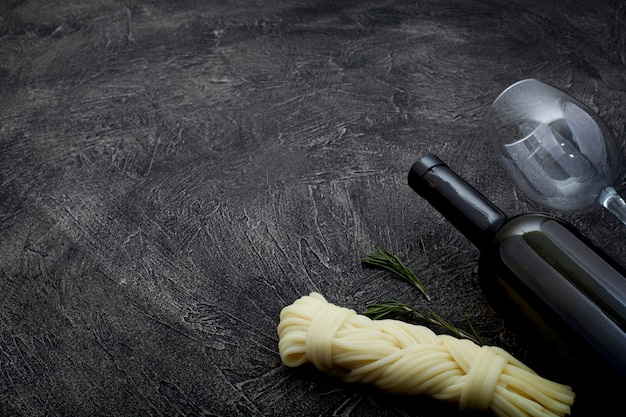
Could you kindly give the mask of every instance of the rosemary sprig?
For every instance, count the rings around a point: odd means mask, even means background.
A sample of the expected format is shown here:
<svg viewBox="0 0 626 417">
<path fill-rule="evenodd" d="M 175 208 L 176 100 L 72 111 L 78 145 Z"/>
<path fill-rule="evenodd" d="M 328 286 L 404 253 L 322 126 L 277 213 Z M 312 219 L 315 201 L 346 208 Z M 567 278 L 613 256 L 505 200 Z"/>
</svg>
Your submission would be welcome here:
<svg viewBox="0 0 626 417">
<path fill-rule="evenodd" d="M 467 324 L 468 324 L 470 331 L 463 330 L 455 326 L 441 317 L 433 311 L 429 309 L 427 314 L 415 308 L 395 300 L 376 303 L 368 306 L 363 314 L 375 320 L 388 319 L 394 319 L 421 324 L 431 325 L 432 324 L 440 326 L 444 328 L 449 332 L 458 337 L 462 337 L 468 339 L 481 346 L 484 345 L 484 341 L 480 337 L 467 316 L 465 318 Z"/>
<path fill-rule="evenodd" d="M 417 287 L 429 301 L 432 300 L 421 280 L 415 275 L 413 271 L 402 262 L 399 257 L 387 251 L 381 249 L 379 246 L 375 245 L 376 252 L 368 257 L 362 259 L 362 262 L 371 266 L 387 270 L 395 274 L 401 278 Z"/>
<path fill-rule="evenodd" d="M 395 300 L 376 303 L 368 306 L 363 314 L 375 320 L 386 319 L 395 319 L 422 324 L 430 325 L 434 324 L 442 327 L 455 336 L 468 339 L 479 345 L 484 345 L 484 342 L 472 324 L 468 316 L 465 316 L 465 320 L 470 330 L 467 331 L 457 327 L 447 321 L 430 309 L 425 313 L 416 308 Z M 379 246 L 375 245 L 376 252 L 368 257 L 363 259 L 362 262 L 371 266 L 388 270 L 418 288 L 430 302 L 431 299 L 424 285 L 414 272 L 401 261 L 399 257 L 387 251 L 382 250 Z"/>
</svg>

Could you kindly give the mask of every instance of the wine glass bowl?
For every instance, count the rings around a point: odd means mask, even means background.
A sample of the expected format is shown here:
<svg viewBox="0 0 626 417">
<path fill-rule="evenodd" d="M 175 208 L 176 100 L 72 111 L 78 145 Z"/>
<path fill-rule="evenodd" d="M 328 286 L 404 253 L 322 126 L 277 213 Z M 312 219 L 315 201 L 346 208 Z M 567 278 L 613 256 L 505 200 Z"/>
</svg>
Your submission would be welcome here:
<svg viewBox="0 0 626 417">
<path fill-rule="evenodd" d="M 565 211 L 585 209 L 601 203 L 626 223 L 625 205 L 612 186 L 621 172 L 621 159 L 618 146 L 609 129 L 596 113 L 584 104 L 563 92 L 536 79 L 527 79 L 516 83 L 504 90 L 492 104 L 484 123 L 484 134 L 494 147 L 500 161 L 523 192 L 534 201 L 556 210 Z"/>
</svg>

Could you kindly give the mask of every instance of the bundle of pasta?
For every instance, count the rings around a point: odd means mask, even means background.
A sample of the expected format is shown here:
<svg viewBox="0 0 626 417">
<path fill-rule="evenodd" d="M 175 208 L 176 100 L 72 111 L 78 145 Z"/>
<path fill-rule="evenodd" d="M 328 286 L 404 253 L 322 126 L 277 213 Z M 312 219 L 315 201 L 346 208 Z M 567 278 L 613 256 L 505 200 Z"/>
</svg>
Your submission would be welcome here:
<svg viewBox="0 0 626 417">
<path fill-rule="evenodd" d="M 488 346 L 479 346 L 470 341 L 446 335 L 437 335 L 425 327 L 394 320 L 372 320 L 349 309 L 330 304 L 317 292 L 299 299 L 282 310 L 278 329 L 280 357 L 286 366 L 295 367 L 310 362 L 321 371 L 349 382 L 370 383 L 387 392 L 412 395 L 428 395 L 438 399 L 457 402 L 461 410 L 485 411 L 491 409 L 499 416 L 563 416 L 569 413 L 575 397 L 570 387 L 550 381 L 540 376 L 502 349 Z"/>
</svg>

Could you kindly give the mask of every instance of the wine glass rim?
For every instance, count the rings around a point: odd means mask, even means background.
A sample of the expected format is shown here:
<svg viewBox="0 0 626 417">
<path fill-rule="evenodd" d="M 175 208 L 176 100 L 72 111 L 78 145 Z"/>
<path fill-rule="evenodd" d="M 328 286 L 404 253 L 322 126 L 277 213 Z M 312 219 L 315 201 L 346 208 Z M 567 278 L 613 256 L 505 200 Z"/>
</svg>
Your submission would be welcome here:
<svg viewBox="0 0 626 417">
<path fill-rule="evenodd" d="M 520 80 L 510 85 L 506 88 L 497 96 L 492 105 L 493 106 L 495 106 L 498 101 L 504 96 L 508 94 L 511 90 L 516 88 L 522 84 L 532 83 L 536 83 L 546 85 L 544 86 L 549 86 L 549 85 L 542 81 L 538 79 L 534 78 L 528 78 L 526 79 Z"/>
</svg>

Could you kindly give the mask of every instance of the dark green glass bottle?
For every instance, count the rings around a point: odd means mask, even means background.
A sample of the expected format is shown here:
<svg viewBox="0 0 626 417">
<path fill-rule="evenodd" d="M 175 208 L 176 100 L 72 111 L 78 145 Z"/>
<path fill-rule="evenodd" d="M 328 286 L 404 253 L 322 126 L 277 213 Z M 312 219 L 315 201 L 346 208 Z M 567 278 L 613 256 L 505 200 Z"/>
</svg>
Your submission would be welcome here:
<svg viewBox="0 0 626 417">
<path fill-rule="evenodd" d="M 524 323 L 551 348 L 578 377 L 586 382 L 602 384 L 610 380 L 612 384 L 626 381 L 626 271 L 570 224 L 551 216 L 540 214 L 527 214 L 511 217 L 507 216 L 435 156 L 430 155 L 422 158 L 413 165 L 408 177 L 409 185 L 436 208 L 480 250 L 478 272 L 483 290 L 496 309 L 506 317 Z"/>
</svg>

